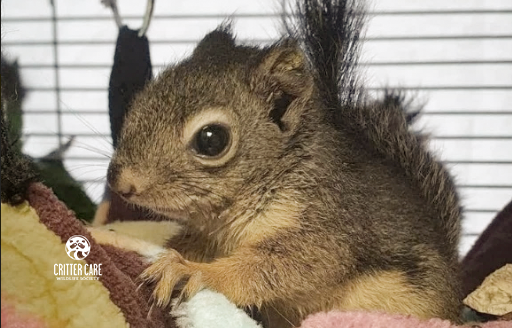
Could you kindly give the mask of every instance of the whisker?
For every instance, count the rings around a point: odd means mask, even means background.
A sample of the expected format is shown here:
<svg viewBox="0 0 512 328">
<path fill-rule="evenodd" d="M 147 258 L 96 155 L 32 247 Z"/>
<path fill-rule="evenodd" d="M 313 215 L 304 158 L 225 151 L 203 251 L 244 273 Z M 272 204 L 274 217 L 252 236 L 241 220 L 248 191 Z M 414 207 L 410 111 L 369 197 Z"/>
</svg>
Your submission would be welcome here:
<svg viewBox="0 0 512 328">
<path fill-rule="evenodd" d="M 73 146 L 74 147 L 86 150 L 94 153 L 110 160 L 111 158 L 111 156 L 110 151 L 101 150 L 101 149 L 94 147 L 86 143 L 78 141 L 76 141 Z"/>
<path fill-rule="evenodd" d="M 87 170 L 81 169 L 83 170 L 68 170 L 67 169 L 68 173 L 73 173 L 71 176 L 76 180 L 80 182 L 80 180 L 88 180 L 83 182 L 97 182 L 91 180 L 97 180 L 101 181 L 105 180 L 105 176 L 96 174 L 93 176 L 94 173 L 99 172 L 96 170 Z"/>
<path fill-rule="evenodd" d="M 187 203 L 181 198 L 181 194 L 176 195 L 177 198 L 179 203 L 183 204 Z M 190 208 L 191 207 L 187 206 L 183 209 L 186 210 L 187 214 L 190 218 L 191 215 Z M 170 207 L 172 207 L 171 205 Z"/>
<path fill-rule="evenodd" d="M 65 165 L 71 168 L 80 167 L 103 167 L 107 168 L 108 164 L 100 164 L 84 163 L 80 163 L 78 164 L 69 164 Z"/>
<path fill-rule="evenodd" d="M 103 141 L 112 148 L 113 145 L 109 138 L 108 138 L 103 135 L 96 129 L 92 123 L 87 120 L 84 116 L 76 112 L 72 114 L 77 118 L 91 131 L 95 134 L 96 134 L 96 138 L 99 138 L 99 140 Z M 60 99 L 58 99 L 59 102 L 63 109 L 65 109 L 68 111 L 73 112 L 74 110 L 73 108 L 65 103 Z M 107 110 L 104 114 L 108 114 Z"/>
<path fill-rule="evenodd" d="M 292 322 L 276 309 L 276 307 L 272 305 L 270 305 L 276 312 L 278 314 L 290 324 L 290 326 L 294 327 L 295 326 Z"/>
<path fill-rule="evenodd" d="M 184 195 L 192 202 L 193 202 L 198 211 L 200 211 L 201 215 L 204 217 L 206 217 L 206 214 L 204 208 L 200 206 L 199 205 L 196 200 L 191 197 L 185 192 Z M 191 215 L 190 211 L 188 211 L 189 216 Z"/>
<path fill-rule="evenodd" d="M 182 182 L 183 185 L 187 187 L 192 188 L 200 192 L 205 195 L 212 195 L 222 199 L 224 197 L 211 190 L 189 183 L 185 182 Z"/>
<path fill-rule="evenodd" d="M 82 183 L 82 187 L 87 194 L 93 202 L 97 204 L 101 202 L 103 198 L 103 190 L 102 192 L 97 194 L 98 195 L 93 195 L 96 193 L 92 192 L 97 188 L 98 188 L 95 183 L 87 182 L 86 183 Z"/>
<path fill-rule="evenodd" d="M 103 171 L 102 167 L 101 167 L 100 167 L 78 166 L 80 167 L 66 167 L 66 170 L 74 177 L 79 177 L 84 174 L 93 174 L 98 177 L 101 177 L 102 179 L 106 179 L 106 167 Z"/>
</svg>

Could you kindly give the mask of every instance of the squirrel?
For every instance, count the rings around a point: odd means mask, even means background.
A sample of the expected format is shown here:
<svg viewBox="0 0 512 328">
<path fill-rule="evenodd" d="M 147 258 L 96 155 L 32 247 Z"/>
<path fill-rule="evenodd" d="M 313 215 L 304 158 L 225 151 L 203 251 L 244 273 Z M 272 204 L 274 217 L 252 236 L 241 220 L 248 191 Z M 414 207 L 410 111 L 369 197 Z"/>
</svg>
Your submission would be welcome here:
<svg viewBox="0 0 512 328">
<path fill-rule="evenodd" d="M 358 45 L 364 21 L 361 2 L 354 0 L 298 0 L 298 24 L 288 27 L 287 36 L 268 47 L 237 45 L 229 24 L 223 24 L 200 41 L 189 58 L 167 68 L 135 97 L 128 113 L 107 173 L 110 188 L 127 202 L 180 221 L 183 230 L 168 241 L 169 251 L 142 273 L 141 280 L 154 286 L 153 296 L 157 306 L 170 306 L 174 287 L 180 286 L 179 302 L 188 299 L 201 289 L 206 288 L 222 293 L 239 307 L 258 307 L 268 326 L 284 327 L 298 325 L 308 314 L 331 309 L 381 311 L 427 318 L 434 317 L 458 321 L 461 304 L 458 277 L 458 243 L 461 211 L 454 183 L 446 168 L 427 150 L 425 140 L 409 130 L 408 117 L 396 101 L 373 102 L 367 100 L 356 76 Z"/>
</svg>

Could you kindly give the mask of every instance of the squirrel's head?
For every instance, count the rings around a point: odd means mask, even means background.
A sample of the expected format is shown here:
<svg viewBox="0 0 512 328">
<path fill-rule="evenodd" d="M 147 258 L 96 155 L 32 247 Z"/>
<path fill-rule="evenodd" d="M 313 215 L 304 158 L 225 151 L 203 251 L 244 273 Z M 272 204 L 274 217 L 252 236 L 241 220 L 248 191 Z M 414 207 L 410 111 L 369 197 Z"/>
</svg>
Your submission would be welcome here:
<svg viewBox="0 0 512 328">
<path fill-rule="evenodd" d="M 289 169 L 296 157 L 291 155 L 301 147 L 301 131 L 306 129 L 303 122 L 313 90 L 313 80 L 307 68 L 306 60 L 296 41 L 285 40 L 263 49 L 245 46 L 237 46 L 231 33 L 225 28 L 211 32 L 197 46 L 190 58 L 169 68 L 147 86 L 134 100 L 122 129 L 118 146 L 109 168 L 108 180 L 112 190 L 131 202 L 170 216 L 187 217 L 210 214 L 214 216 L 227 207 L 239 196 L 260 193 L 272 179 Z"/>
</svg>

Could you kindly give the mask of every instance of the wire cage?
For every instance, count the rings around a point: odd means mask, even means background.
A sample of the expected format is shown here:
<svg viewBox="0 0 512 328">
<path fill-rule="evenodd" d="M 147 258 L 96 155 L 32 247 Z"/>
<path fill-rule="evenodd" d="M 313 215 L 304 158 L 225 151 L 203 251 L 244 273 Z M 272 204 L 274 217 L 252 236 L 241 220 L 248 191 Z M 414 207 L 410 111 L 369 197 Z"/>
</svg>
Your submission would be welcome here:
<svg viewBox="0 0 512 328">
<path fill-rule="evenodd" d="M 460 252 L 464 254 L 498 211 L 512 198 L 512 3 L 507 0 L 463 0 L 451 1 L 373 0 L 370 5 L 370 18 L 364 43 L 361 65 L 368 87 L 377 91 L 387 87 L 398 87 L 412 92 L 426 106 L 417 126 L 431 133 L 431 148 L 446 163 L 456 179 L 464 207 L 463 237 Z M 2 52 L 8 58 L 17 60 L 28 93 L 23 105 L 23 129 L 24 151 L 35 157 L 44 155 L 73 136 L 77 138 L 65 156 L 65 164 L 69 172 L 85 186 L 87 193 L 98 202 L 104 190 L 105 175 L 111 151 L 107 88 L 118 29 L 110 11 L 96 1 L 61 0 L 45 1 L 16 0 L 2 2 Z M 185 57 L 201 37 L 228 17 L 233 20 L 238 41 L 265 45 L 279 36 L 281 15 L 288 15 L 285 0 L 157 1 L 148 35 L 155 74 L 168 64 Z M 146 5 L 145 1 L 119 0 L 118 5 L 124 23 L 133 28 L 140 27 Z"/>
</svg>

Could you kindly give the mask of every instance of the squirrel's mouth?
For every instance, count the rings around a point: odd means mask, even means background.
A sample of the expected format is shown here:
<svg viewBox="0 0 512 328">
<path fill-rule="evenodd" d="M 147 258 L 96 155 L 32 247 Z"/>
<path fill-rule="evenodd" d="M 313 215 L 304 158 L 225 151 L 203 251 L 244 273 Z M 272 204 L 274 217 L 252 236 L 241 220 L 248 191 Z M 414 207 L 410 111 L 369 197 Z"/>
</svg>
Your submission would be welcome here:
<svg viewBox="0 0 512 328">
<path fill-rule="evenodd" d="M 201 222 L 204 220 L 210 220 L 218 215 L 215 212 L 212 207 L 209 203 L 202 203 L 198 200 L 189 206 L 179 207 L 157 206 L 146 206 L 147 209 L 155 213 L 169 218 L 175 220 L 185 222 Z"/>
<path fill-rule="evenodd" d="M 115 192 L 128 206 L 135 206 L 148 213 L 148 219 L 151 219 L 151 213 L 171 219 L 180 221 L 199 220 L 201 221 L 215 216 L 215 206 L 208 197 L 203 197 L 196 195 L 190 195 L 184 194 L 182 190 L 170 191 L 166 194 L 158 193 L 152 193 L 150 190 L 143 193 L 122 194 Z"/>
<path fill-rule="evenodd" d="M 180 209 L 176 207 L 162 206 L 157 204 L 145 202 L 139 197 L 135 197 L 127 198 L 122 195 L 117 194 L 121 200 L 125 203 L 126 206 L 131 207 L 135 206 L 135 211 L 145 212 L 146 216 L 151 219 L 151 213 L 168 218 L 172 220 L 179 220 L 177 221 L 188 220 L 190 217 L 191 211 L 186 209 Z"/>
<path fill-rule="evenodd" d="M 185 221 L 189 219 L 190 215 L 187 211 L 161 207 L 147 207 L 147 209 L 156 213 L 167 217 L 171 219 L 181 221 Z"/>
</svg>

